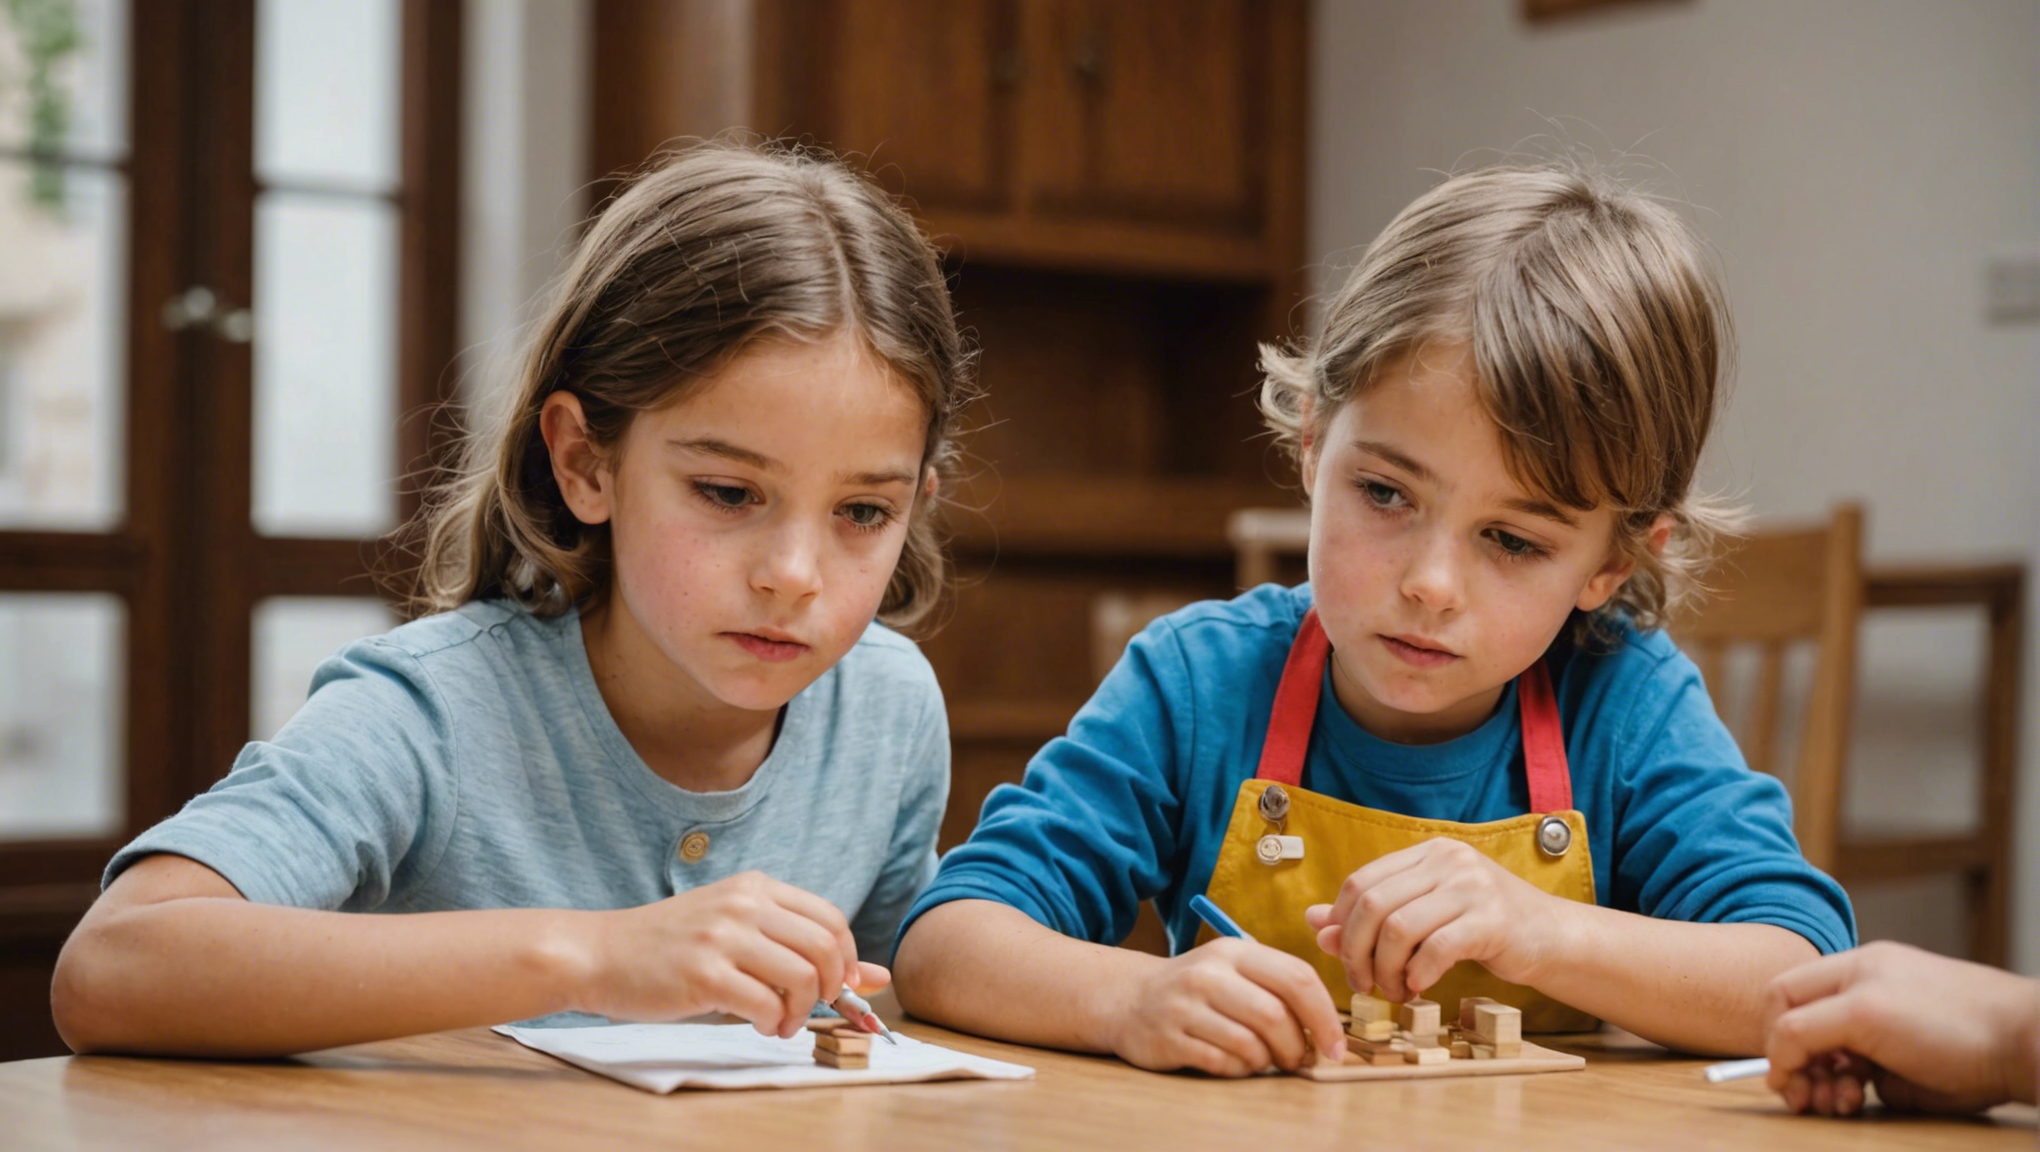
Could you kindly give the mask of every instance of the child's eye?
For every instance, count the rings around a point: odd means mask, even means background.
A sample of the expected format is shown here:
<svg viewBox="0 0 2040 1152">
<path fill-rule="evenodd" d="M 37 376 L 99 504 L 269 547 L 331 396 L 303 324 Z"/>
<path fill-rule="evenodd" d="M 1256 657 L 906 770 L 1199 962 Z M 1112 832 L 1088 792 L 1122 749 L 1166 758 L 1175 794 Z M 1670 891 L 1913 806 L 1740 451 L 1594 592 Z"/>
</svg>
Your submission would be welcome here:
<svg viewBox="0 0 2040 1152">
<path fill-rule="evenodd" d="M 720 484 L 709 482 L 696 482 L 693 486 L 696 492 L 713 507 L 723 510 L 734 510 L 742 508 L 753 501 L 753 494 L 747 489 L 739 486 Z"/>
<path fill-rule="evenodd" d="M 1383 509 L 1398 507 L 1404 501 L 1403 494 L 1393 486 L 1370 479 L 1361 479 L 1356 481 L 1356 485 L 1370 504 Z"/>
<path fill-rule="evenodd" d="M 1490 537 L 1501 550 L 1505 557 L 1511 560 L 1531 560 L 1540 559 L 1549 554 L 1548 550 L 1540 546 L 1506 531 L 1495 529 L 1490 532 Z"/>
<path fill-rule="evenodd" d="M 883 528 L 893 520 L 893 513 L 883 505 L 864 503 L 847 505 L 842 513 L 856 529 L 870 531 L 875 531 Z"/>
</svg>

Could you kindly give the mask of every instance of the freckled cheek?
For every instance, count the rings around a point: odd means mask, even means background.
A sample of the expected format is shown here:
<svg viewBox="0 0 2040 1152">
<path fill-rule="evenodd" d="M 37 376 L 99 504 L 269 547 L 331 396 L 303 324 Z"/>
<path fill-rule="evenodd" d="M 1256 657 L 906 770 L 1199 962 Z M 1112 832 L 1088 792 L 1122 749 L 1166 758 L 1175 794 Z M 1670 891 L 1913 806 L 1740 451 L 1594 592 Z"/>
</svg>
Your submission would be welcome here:
<svg viewBox="0 0 2040 1152">
<path fill-rule="evenodd" d="M 639 586 L 683 601 L 698 598 L 719 575 L 739 571 L 741 566 L 727 547 L 719 548 L 708 542 L 674 531 L 637 542 L 618 557 L 618 566 L 624 578 Z"/>
</svg>

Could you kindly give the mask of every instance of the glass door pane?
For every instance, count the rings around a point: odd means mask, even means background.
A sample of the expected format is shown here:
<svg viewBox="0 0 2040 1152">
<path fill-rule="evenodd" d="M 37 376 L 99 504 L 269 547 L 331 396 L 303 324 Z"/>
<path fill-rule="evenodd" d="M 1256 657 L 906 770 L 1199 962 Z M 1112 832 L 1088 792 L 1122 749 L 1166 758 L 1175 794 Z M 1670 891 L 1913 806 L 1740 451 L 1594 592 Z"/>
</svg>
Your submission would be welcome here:
<svg viewBox="0 0 2040 1152">
<path fill-rule="evenodd" d="M 122 518 L 127 236 L 126 5 L 116 0 L 84 3 L 9 5 L 10 19 L 0 19 L 0 488 L 0 529 L 108 530 Z"/>
<path fill-rule="evenodd" d="M 253 623 L 251 739 L 269 740 L 306 701 L 313 673 L 320 663 L 354 641 L 386 632 L 398 623 L 395 614 L 379 600 L 347 597 L 272 597 L 257 605 Z"/>
<path fill-rule="evenodd" d="M 122 789 L 124 604 L 109 594 L 0 594 L 0 841 L 109 836 L 122 828 L 125 814 Z"/>
<path fill-rule="evenodd" d="M 260 0 L 256 13 L 256 179 L 253 523 L 263 535 L 361 538 L 393 528 L 397 507 L 395 470 L 399 111 L 401 47 L 398 0 Z"/>
</svg>

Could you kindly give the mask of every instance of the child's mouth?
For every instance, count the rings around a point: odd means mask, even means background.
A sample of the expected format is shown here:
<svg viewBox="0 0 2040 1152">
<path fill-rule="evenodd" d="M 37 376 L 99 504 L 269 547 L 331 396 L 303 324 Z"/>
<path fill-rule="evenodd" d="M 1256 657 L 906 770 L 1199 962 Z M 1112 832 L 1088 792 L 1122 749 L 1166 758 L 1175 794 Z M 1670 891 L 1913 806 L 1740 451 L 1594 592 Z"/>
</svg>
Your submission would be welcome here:
<svg viewBox="0 0 2040 1152">
<path fill-rule="evenodd" d="M 749 633 L 733 632 L 725 634 L 755 657 L 770 662 L 782 662 L 794 659 L 809 650 L 806 645 L 790 641 L 777 640 Z"/>
<path fill-rule="evenodd" d="M 1389 651 L 1404 662 L 1419 668 L 1433 668 L 1442 666 L 1457 659 L 1457 655 L 1448 651 L 1418 644 L 1396 637 L 1383 635 L 1379 637 Z"/>
</svg>

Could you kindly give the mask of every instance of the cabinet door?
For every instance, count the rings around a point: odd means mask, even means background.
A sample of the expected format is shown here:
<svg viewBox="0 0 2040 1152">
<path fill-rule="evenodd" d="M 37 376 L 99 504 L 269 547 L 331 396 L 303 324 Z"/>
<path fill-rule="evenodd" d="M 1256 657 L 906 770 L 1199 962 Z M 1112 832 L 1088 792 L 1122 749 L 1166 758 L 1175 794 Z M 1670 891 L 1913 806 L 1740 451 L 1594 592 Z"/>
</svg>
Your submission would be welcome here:
<svg viewBox="0 0 2040 1152">
<path fill-rule="evenodd" d="M 841 0 L 827 7 L 831 17 L 821 78 L 786 77 L 790 85 L 823 84 L 813 131 L 836 150 L 862 153 L 883 181 L 911 195 L 922 208 L 997 213 L 1010 209 L 1013 96 L 1019 77 L 1013 0 Z M 813 36 L 824 29 L 788 27 L 789 36 Z"/>
<path fill-rule="evenodd" d="M 1270 22 L 1255 0 L 1174 0 L 1167 4 L 1133 4 L 1107 0 L 1027 0 L 1022 12 L 1027 62 L 1023 179 L 1030 212 L 1043 218 L 1082 217 L 1204 229 L 1254 231 L 1262 213 L 1268 158 L 1260 134 L 1270 77 Z"/>
</svg>

